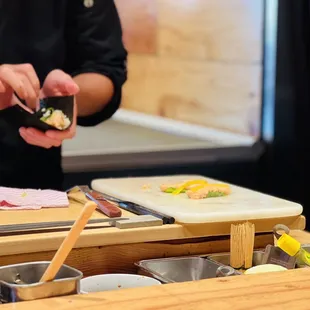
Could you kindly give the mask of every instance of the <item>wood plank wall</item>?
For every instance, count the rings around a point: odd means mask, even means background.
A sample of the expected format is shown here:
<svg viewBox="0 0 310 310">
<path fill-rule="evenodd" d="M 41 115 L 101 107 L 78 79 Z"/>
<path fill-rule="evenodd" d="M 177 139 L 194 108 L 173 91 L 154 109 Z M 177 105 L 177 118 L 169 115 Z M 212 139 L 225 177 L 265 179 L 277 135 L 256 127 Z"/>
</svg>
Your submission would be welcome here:
<svg viewBox="0 0 310 310">
<path fill-rule="evenodd" d="M 124 42 L 129 53 L 128 67 L 129 77 L 124 89 L 123 108 L 210 127 L 248 135 L 256 135 L 259 128 L 260 119 L 261 87 L 262 34 L 263 24 L 263 0 L 115 0 L 120 14 L 124 32 Z"/>
</svg>

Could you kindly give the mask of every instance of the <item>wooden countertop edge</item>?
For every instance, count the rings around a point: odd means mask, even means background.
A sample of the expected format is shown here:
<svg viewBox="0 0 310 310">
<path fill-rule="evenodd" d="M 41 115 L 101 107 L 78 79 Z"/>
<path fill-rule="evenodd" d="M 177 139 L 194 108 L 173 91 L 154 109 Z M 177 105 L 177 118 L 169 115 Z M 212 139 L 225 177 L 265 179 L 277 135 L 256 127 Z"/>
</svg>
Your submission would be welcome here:
<svg viewBox="0 0 310 310">
<path fill-rule="evenodd" d="M 55 309 L 60 310 L 91 309 L 96 310 L 108 308 L 109 310 L 130 309 L 140 310 L 141 309 L 169 309 L 173 310 L 188 309 L 202 310 L 209 309 L 229 309 L 233 310 L 248 309 L 254 310 L 273 309 L 296 309 L 300 310 L 309 309 L 310 297 L 310 269 L 301 269 L 282 272 L 276 272 L 272 273 L 212 279 L 199 281 L 164 285 L 142 288 L 126 289 L 118 291 L 103 292 L 83 295 L 78 295 L 4 305 L 0 308 L 4 310 L 28 310 L 37 309 L 46 310 Z"/>
<path fill-rule="evenodd" d="M 230 223 L 208 223 L 196 225 L 185 225 L 177 224 L 131 229 L 120 229 L 113 227 L 109 227 L 97 229 L 85 230 L 82 233 L 75 246 L 75 248 L 91 247 L 124 244 L 146 242 L 150 242 L 188 238 L 194 238 L 210 236 L 217 236 L 225 234 L 229 234 L 230 228 Z M 57 250 L 59 246 L 67 234 L 67 232 L 55 232 L 51 233 L 47 233 L 20 235 L 4 236 L 0 237 L 0 256 L 19 254 L 22 253 L 31 253 Z M 283 219 L 272 219 L 255 221 L 258 232 L 264 232 L 263 226 L 270 230 L 276 224 L 281 223 L 289 226 L 293 229 L 303 230 L 305 227 L 305 218 L 302 216 Z"/>
<path fill-rule="evenodd" d="M 186 237 L 182 226 L 177 224 L 168 225 L 144 228 L 126 229 L 120 229 L 112 227 L 83 231 L 78 240 L 74 248 L 92 247 L 122 244 L 168 240 L 182 238 Z M 23 253 L 30 253 L 56 250 L 59 246 L 67 234 L 67 232 L 55 232 L 53 233 L 48 233 L 25 235 L 8 236 L 0 238 L 0 255 L 11 255 Z M 144 234 L 147 230 L 148 234 Z"/>
</svg>

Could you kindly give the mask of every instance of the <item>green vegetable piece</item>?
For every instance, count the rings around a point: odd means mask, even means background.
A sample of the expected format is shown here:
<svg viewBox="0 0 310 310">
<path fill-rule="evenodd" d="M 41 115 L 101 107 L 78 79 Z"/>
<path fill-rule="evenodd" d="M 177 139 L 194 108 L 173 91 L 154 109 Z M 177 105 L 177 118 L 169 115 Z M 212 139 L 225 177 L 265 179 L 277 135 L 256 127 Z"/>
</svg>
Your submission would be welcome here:
<svg viewBox="0 0 310 310">
<path fill-rule="evenodd" d="M 167 193 L 171 193 L 176 189 L 171 187 L 169 188 L 168 188 L 164 191 Z"/>
<path fill-rule="evenodd" d="M 222 192 L 218 191 L 211 191 L 210 193 L 209 191 L 207 198 L 219 197 L 224 196 L 226 195 Z"/>
<path fill-rule="evenodd" d="M 49 118 L 50 118 L 53 112 L 54 112 L 54 108 L 51 107 L 47 109 L 44 113 L 45 114 L 49 111 L 51 111 L 50 115 L 45 117 L 43 115 L 40 119 L 41 121 L 45 121 Z"/>
<path fill-rule="evenodd" d="M 165 191 L 165 193 L 171 193 L 175 191 L 176 189 L 177 188 L 169 187 L 171 188 L 167 188 Z M 181 193 L 185 193 L 186 190 L 185 189 L 181 191 Z"/>
</svg>

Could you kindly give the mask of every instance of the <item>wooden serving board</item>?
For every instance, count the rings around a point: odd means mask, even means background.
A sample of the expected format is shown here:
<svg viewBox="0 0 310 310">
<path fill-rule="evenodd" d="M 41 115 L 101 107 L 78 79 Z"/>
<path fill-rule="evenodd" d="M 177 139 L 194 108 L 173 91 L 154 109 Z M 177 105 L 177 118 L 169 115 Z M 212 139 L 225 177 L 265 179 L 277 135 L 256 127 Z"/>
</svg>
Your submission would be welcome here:
<svg viewBox="0 0 310 310">
<path fill-rule="evenodd" d="M 166 214 L 175 217 L 176 221 L 180 223 L 207 223 L 228 222 L 246 220 L 254 220 L 291 217 L 300 215 L 303 209 L 301 205 L 296 203 L 264 194 L 251 190 L 237 186 L 231 185 L 232 192 L 229 196 L 195 200 L 189 199 L 186 194 L 174 195 L 161 192 L 159 188 L 160 184 L 165 183 L 179 183 L 185 180 L 198 179 L 205 179 L 210 183 L 221 183 L 220 181 L 197 175 L 180 175 L 178 176 L 166 176 L 146 177 L 124 178 L 98 179 L 93 180 L 91 185 L 93 189 L 101 192 L 124 200 L 131 201 L 149 208 Z"/>
</svg>

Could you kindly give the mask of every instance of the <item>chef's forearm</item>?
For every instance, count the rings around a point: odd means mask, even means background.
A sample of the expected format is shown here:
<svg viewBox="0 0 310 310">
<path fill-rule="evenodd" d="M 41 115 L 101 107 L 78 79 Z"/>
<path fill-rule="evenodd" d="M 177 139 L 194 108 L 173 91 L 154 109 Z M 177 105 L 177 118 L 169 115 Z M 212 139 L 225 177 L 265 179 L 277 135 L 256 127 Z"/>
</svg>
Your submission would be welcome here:
<svg viewBox="0 0 310 310">
<path fill-rule="evenodd" d="M 80 117 L 87 116 L 94 114 L 101 111 L 111 100 L 113 96 L 114 92 L 114 87 L 112 81 L 107 77 L 99 74 L 93 73 L 84 73 L 74 77 L 74 81 L 79 85 L 80 91 L 78 95 L 76 96 L 77 100 L 78 110 L 78 114 Z"/>
</svg>

